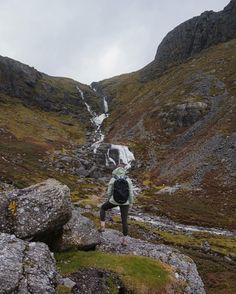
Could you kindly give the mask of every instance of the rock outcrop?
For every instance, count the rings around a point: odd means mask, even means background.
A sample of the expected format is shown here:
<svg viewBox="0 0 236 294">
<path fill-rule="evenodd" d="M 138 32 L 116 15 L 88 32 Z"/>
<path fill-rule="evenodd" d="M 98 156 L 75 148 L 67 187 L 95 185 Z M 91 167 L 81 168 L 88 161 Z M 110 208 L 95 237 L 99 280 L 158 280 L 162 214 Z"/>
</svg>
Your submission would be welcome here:
<svg viewBox="0 0 236 294">
<path fill-rule="evenodd" d="M 160 74 L 169 67 L 178 64 L 197 53 L 213 45 L 236 38 L 236 0 L 231 0 L 229 4 L 220 12 L 207 11 L 198 16 L 193 18 L 181 24 L 168 33 L 159 46 L 157 50 L 155 58 L 153 62 L 144 68 L 145 73 L 150 70 L 153 75 L 155 73 Z"/>
<path fill-rule="evenodd" d="M 159 113 L 158 112 L 158 116 L 161 120 L 163 129 L 172 130 L 174 130 L 179 127 L 189 127 L 202 118 L 207 111 L 208 107 L 207 103 L 203 102 L 186 102 L 188 103 L 183 103 L 176 105 L 169 111 L 163 111 Z"/>
<path fill-rule="evenodd" d="M 42 78 L 43 74 L 39 72 L 34 68 L 14 60 L 7 57 L 0 56 L 0 75 L 1 79 L 0 92 L 3 92 L 8 95 L 15 97 L 27 97 L 33 94 L 33 89 L 36 85 L 38 81 Z"/>
<path fill-rule="evenodd" d="M 204 294 L 205 292 L 203 283 L 199 275 L 195 264 L 192 259 L 182 254 L 178 251 L 168 246 L 162 245 L 158 245 L 146 242 L 138 239 L 129 238 L 128 244 L 129 243 L 127 247 L 122 246 L 120 242 L 121 234 L 116 231 L 112 230 L 107 230 L 103 234 L 102 242 L 98 249 L 104 252 L 109 252 L 119 254 L 136 255 L 150 257 L 161 261 L 168 264 L 175 269 L 175 274 L 176 278 L 182 281 L 186 286 L 184 292 L 186 294 Z"/>
<path fill-rule="evenodd" d="M 71 79 L 55 77 L 50 76 L 38 71 L 34 68 L 13 59 L 6 57 L 0 56 L 0 93 L 7 96 L 17 98 L 27 106 L 34 106 L 45 111 L 56 111 L 65 114 L 71 114 L 76 115 L 80 123 L 86 123 L 87 126 L 90 126 L 90 118 L 85 105 L 78 90 L 75 88 L 78 86 L 82 87 L 84 92 L 86 93 L 86 101 L 97 111 L 101 111 L 100 100 L 95 93 L 89 87 Z"/>
<path fill-rule="evenodd" d="M 2 232 L 15 234 L 18 238 L 37 240 L 49 242 L 52 235 L 60 231 L 63 225 L 69 221 L 72 209 L 69 197 L 70 192 L 68 187 L 53 179 L 48 180 L 21 190 L 13 190 L 12 192 L 4 193 L 0 193 L 0 231 Z"/>
<path fill-rule="evenodd" d="M 62 235 L 58 244 L 57 248 L 61 251 L 72 249 L 87 250 L 91 249 L 95 249 L 96 245 L 100 244 L 101 240 L 100 234 L 98 232 L 93 222 L 88 219 L 80 214 L 79 210 L 74 209 L 72 213 L 72 216 L 70 220 L 67 224 L 63 226 L 63 230 Z"/>
<path fill-rule="evenodd" d="M 37 242 L 30 243 L 19 239 L 12 235 L 1 233 L 0 238 L 0 293 L 9 293 L 28 294 L 32 293 L 37 294 L 52 294 L 57 293 L 56 289 L 58 282 L 58 276 L 56 269 L 55 261 L 53 256 L 45 244 Z"/>
</svg>

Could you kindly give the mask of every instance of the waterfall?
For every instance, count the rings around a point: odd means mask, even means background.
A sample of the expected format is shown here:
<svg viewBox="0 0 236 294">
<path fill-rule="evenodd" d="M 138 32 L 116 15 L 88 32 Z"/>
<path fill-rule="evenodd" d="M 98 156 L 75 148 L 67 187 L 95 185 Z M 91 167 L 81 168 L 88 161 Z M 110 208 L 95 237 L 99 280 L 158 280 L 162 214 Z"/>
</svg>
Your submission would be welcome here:
<svg viewBox="0 0 236 294">
<path fill-rule="evenodd" d="M 106 99 L 106 96 L 104 96 L 103 99 L 104 109 L 105 113 L 108 113 L 108 103 Z"/>
<path fill-rule="evenodd" d="M 91 115 L 93 118 L 94 116 L 94 115 L 93 111 L 92 111 L 90 106 L 87 104 L 85 100 L 83 91 L 77 86 L 76 87 L 76 88 L 79 92 L 81 97 L 84 102 L 84 104 L 85 104 L 88 111 Z"/>
<path fill-rule="evenodd" d="M 119 145 L 111 144 L 110 148 L 108 150 L 107 155 L 108 161 L 109 161 L 116 165 L 117 163 L 121 163 L 121 162 L 125 164 L 127 169 L 131 167 L 132 160 L 133 161 L 135 161 L 135 158 L 133 153 L 129 150 L 127 146 L 123 145 Z M 118 162 L 116 163 L 113 158 L 110 157 L 110 150 L 117 150 L 118 154 Z"/>
<path fill-rule="evenodd" d="M 93 140 L 94 142 L 91 146 L 93 150 L 94 154 L 96 154 L 97 150 L 101 144 L 104 140 L 105 137 L 101 130 L 101 127 L 103 122 L 109 115 L 109 110 L 108 106 L 107 97 L 103 95 L 103 109 L 104 113 L 97 115 L 96 112 L 92 111 L 90 106 L 89 106 L 85 100 L 85 97 L 83 92 L 78 86 L 76 87 L 79 92 L 81 97 L 85 104 L 88 111 L 91 115 L 91 121 L 94 125 L 95 127 L 95 131 Z M 116 166 L 118 163 L 123 162 L 126 166 L 127 169 L 131 167 L 131 163 L 135 160 L 134 154 L 129 150 L 127 146 L 111 144 L 110 147 L 107 152 L 106 157 L 106 163 L 107 167 L 111 163 Z M 110 151 L 113 150 L 117 150 L 118 156 L 118 162 L 116 162 L 110 155 Z M 96 94 L 97 92 L 96 88 L 91 86 L 90 87 Z"/>
<path fill-rule="evenodd" d="M 93 148 L 93 152 L 96 153 L 97 150 L 100 145 L 104 140 L 104 136 L 101 131 L 100 129 L 102 124 L 104 120 L 108 115 L 106 113 L 100 114 L 102 115 L 97 115 L 96 112 L 92 111 L 91 108 L 85 100 L 85 97 L 83 92 L 78 86 L 76 87 L 79 92 L 81 97 L 85 104 L 87 109 L 91 116 L 91 122 L 94 124 L 95 128 L 95 134 L 93 139 L 94 143 L 90 146 Z M 104 105 L 104 112 L 105 110 L 105 103 Z"/>
</svg>

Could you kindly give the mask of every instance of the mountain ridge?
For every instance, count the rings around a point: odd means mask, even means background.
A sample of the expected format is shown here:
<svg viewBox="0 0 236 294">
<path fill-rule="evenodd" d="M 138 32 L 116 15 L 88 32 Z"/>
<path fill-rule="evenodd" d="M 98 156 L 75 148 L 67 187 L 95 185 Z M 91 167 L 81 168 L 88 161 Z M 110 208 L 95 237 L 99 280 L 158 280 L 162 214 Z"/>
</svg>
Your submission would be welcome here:
<svg viewBox="0 0 236 294">
<path fill-rule="evenodd" d="M 217 44 L 236 38 L 236 0 L 231 0 L 229 4 L 222 10 L 218 12 L 210 11 L 205 11 L 199 16 L 194 17 L 182 23 L 169 32 L 164 38 L 158 47 L 154 60 L 141 70 L 143 76 L 148 75 L 148 76 L 152 75 L 152 78 L 157 75 L 161 75 L 164 71 L 173 66 L 185 61 L 187 58 L 191 57 L 205 49 Z"/>
</svg>

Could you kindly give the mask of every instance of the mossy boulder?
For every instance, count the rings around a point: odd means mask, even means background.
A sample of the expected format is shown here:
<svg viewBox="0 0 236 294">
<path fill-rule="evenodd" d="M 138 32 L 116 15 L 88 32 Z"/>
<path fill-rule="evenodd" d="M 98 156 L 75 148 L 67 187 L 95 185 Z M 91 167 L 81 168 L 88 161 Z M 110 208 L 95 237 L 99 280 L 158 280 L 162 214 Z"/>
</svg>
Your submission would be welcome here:
<svg viewBox="0 0 236 294">
<path fill-rule="evenodd" d="M 60 232 L 63 225 L 70 219 L 72 207 L 69 196 L 70 192 L 68 187 L 53 179 L 48 180 L 21 190 L 14 190 L 10 192 L 0 193 L 1 205 L 0 210 L 1 220 L 1 231 L 14 234 L 18 237 L 24 239 L 30 239 L 44 241 L 49 244 L 52 240 L 54 235 Z"/>
</svg>

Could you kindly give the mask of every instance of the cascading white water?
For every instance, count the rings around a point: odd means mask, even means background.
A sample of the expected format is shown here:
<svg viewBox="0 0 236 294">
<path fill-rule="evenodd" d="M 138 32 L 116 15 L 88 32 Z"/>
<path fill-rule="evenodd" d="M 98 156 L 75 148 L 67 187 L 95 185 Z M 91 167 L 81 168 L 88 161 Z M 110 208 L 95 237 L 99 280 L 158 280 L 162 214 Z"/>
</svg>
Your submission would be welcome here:
<svg viewBox="0 0 236 294">
<path fill-rule="evenodd" d="M 105 113 L 108 113 L 108 103 L 105 96 L 103 98 L 104 109 Z"/>
<path fill-rule="evenodd" d="M 93 111 L 92 111 L 90 106 L 87 104 L 85 100 L 83 91 L 77 86 L 76 88 L 79 92 L 81 97 L 84 102 L 84 104 L 85 104 L 88 111 L 91 115 L 93 118 L 94 116 L 94 115 Z"/>
<path fill-rule="evenodd" d="M 119 162 L 117 163 L 124 163 L 126 166 L 126 168 L 130 168 L 131 166 L 132 161 L 136 160 L 135 159 L 134 154 L 129 150 L 127 146 L 121 145 L 119 145 L 111 144 L 111 146 L 107 153 L 108 161 L 113 162 L 111 163 L 116 164 L 114 160 L 110 157 L 110 150 L 117 150 L 118 154 Z"/>
<path fill-rule="evenodd" d="M 76 87 L 79 92 L 81 97 L 85 104 L 88 111 L 91 115 L 92 116 L 91 121 L 96 127 L 95 134 L 93 141 L 95 141 L 92 145 L 92 147 L 95 154 L 97 150 L 97 149 L 104 139 L 104 136 L 100 130 L 102 123 L 107 116 L 106 112 L 98 116 L 95 112 L 91 110 L 91 108 L 85 100 L 84 93 L 78 86 Z"/>
<path fill-rule="evenodd" d="M 96 154 L 97 150 L 101 144 L 104 140 L 105 136 L 104 135 L 101 131 L 101 127 L 103 122 L 109 115 L 108 110 L 109 112 L 108 105 L 108 104 L 106 96 L 103 97 L 103 103 L 104 113 L 98 115 L 94 112 L 92 111 L 90 106 L 86 103 L 83 91 L 77 86 L 78 87 L 76 87 L 79 92 L 81 97 L 85 104 L 88 111 L 91 115 L 92 116 L 91 120 L 92 122 L 96 127 L 94 139 L 93 138 L 94 142 L 91 146 L 93 148 L 93 152 Z M 131 167 L 131 162 L 135 160 L 134 154 L 129 150 L 127 146 L 111 144 L 111 145 L 107 152 L 106 157 L 106 165 L 109 165 L 109 163 L 116 165 L 121 162 L 125 164 L 127 169 Z M 117 150 L 118 156 L 118 162 L 114 162 L 116 161 L 110 156 L 110 150 Z M 90 87 L 96 94 L 96 88 L 95 88 L 91 86 Z"/>
</svg>

